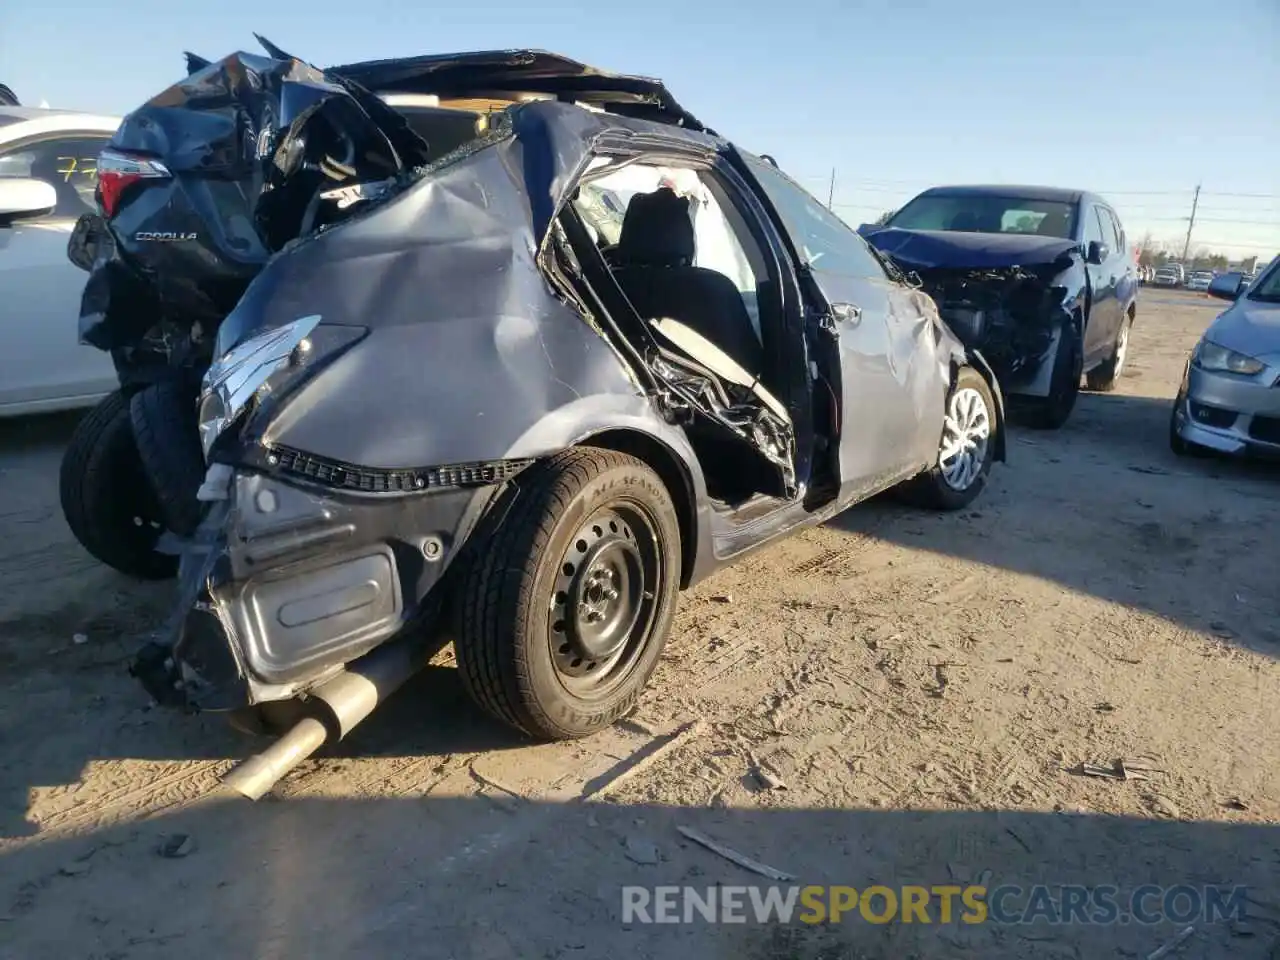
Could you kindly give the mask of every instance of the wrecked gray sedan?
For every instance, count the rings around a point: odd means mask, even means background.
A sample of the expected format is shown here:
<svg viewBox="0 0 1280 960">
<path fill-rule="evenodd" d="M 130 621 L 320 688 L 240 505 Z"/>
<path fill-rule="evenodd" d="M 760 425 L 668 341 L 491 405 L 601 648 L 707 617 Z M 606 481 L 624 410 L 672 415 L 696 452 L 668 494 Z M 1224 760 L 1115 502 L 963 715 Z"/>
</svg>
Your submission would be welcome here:
<svg viewBox="0 0 1280 960">
<path fill-rule="evenodd" d="M 753 549 L 894 486 L 929 507 L 957 510 L 976 498 L 1005 449 L 1001 395 L 986 362 L 954 337 L 927 296 L 902 283 L 861 238 L 776 168 L 707 131 L 655 81 L 606 74 L 549 54 L 520 52 L 384 61 L 332 71 L 372 94 L 438 95 L 440 103 L 484 97 L 491 111 L 476 138 L 432 163 L 377 182 L 339 182 L 348 208 L 271 255 L 219 327 L 198 403 L 198 433 L 206 461 L 200 524 L 183 546 L 179 606 L 171 632 L 142 651 L 134 671 L 159 700 L 188 707 L 266 716 L 281 701 L 316 710 L 241 774 L 237 786 L 254 796 L 326 738 L 344 734 L 449 638 L 468 692 L 498 718 L 539 738 L 580 737 L 608 725 L 632 707 L 659 659 L 680 591 Z M 336 84 L 327 97 L 352 96 Z"/>
</svg>

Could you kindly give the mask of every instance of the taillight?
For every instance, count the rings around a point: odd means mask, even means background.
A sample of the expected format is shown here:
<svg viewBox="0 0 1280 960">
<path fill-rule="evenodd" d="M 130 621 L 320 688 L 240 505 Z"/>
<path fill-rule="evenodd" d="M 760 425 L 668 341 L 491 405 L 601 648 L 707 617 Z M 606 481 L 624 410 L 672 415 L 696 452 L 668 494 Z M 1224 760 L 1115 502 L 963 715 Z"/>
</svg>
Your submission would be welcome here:
<svg viewBox="0 0 1280 960">
<path fill-rule="evenodd" d="M 109 148 L 100 153 L 97 164 L 98 198 L 106 217 L 113 217 L 118 210 L 124 192 L 133 184 L 146 179 L 169 178 L 171 174 L 162 162 L 150 158 L 133 155 Z"/>
</svg>

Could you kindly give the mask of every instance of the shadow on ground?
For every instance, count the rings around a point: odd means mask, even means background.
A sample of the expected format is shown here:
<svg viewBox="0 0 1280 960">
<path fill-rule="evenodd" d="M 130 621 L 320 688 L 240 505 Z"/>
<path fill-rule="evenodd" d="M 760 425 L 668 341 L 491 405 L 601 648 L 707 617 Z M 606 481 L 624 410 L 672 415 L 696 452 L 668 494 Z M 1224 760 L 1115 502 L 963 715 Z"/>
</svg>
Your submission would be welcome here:
<svg viewBox="0 0 1280 960">
<path fill-rule="evenodd" d="M 987 489 L 971 509 L 957 514 L 925 515 L 884 495 L 830 520 L 832 528 L 1038 577 L 1078 592 L 1150 612 L 1271 657 L 1280 657 L 1280 553 L 1275 522 L 1280 505 L 1280 465 L 1209 457 L 1176 457 L 1168 446 L 1169 401 L 1160 399 L 1086 394 L 1066 427 L 1058 431 L 1038 431 L 1016 426 L 1010 430 L 1009 463 L 995 466 Z"/>
<path fill-rule="evenodd" d="M 168 779 L 193 762 L 240 760 L 270 745 L 272 738 L 246 734 L 231 728 L 221 715 L 188 715 L 151 705 L 141 687 L 125 674 L 124 664 L 116 664 L 120 682 L 94 688 L 110 692 L 81 696 L 77 677 L 60 674 L 40 677 L 27 688 L 11 687 L 23 709 L 0 708 L 0 728 L 9 742 L 34 744 L 28 753 L 5 751 L 9 761 L 0 768 L 0 839 L 34 836 L 39 826 L 27 819 L 31 790 L 80 783 L 90 765 L 117 760 L 143 761 L 154 765 L 154 779 Z M 453 667 L 432 664 L 419 672 L 344 740 L 325 748 L 303 772 L 356 759 L 411 758 L 425 769 L 454 755 L 518 749 L 530 746 L 531 741 L 483 713 L 469 700 Z M 58 716 L 59 740 L 55 749 L 39 750 L 43 720 L 50 712 Z M 133 786 L 144 792 L 151 786 L 145 776 Z M 54 818 L 55 827 L 77 816 L 73 806 L 69 818 Z M 207 781 L 212 784 L 216 771 L 210 771 Z"/>
<path fill-rule="evenodd" d="M 934 811 L 686 809 L 649 805 L 524 802 L 498 805 L 483 797 L 427 797 L 382 800 L 211 800 L 181 813 L 99 833 L 26 846 L 0 856 L 4 918 L 0 955 L 11 957 L 91 956 L 118 960 L 169 957 L 444 957 L 468 960 L 547 958 L 695 957 L 740 960 L 864 960 L 1146 957 L 1189 925 L 1195 927 L 1176 954 L 1179 960 L 1271 960 L 1280 948 L 1280 828 L 1249 824 L 1165 822 L 1057 814 Z M 964 924 L 958 897 L 952 922 L 942 925 L 937 898 L 925 909 L 932 923 L 870 923 L 856 909 L 840 923 L 819 926 L 789 925 L 622 922 L 622 886 L 691 885 L 705 897 L 707 887 L 764 884 L 764 879 L 683 838 L 676 825 L 691 826 L 718 842 L 794 876 L 796 884 L 985 887 L 992 902 L 987 923 Z M 1049 923 L 1073 898 L 1061 885 L 1118 888 L 1114 922 L 1103 907 L 1110 893 L 1093 894 L 1069 924 Z M 1135 890 L 1146 885 L 1183 888 L 1176 898 L 1148 890 L 1138 902 L 1142 915 L 1125 920 Z M 1229 916 L 1204 917 L 1212 895 Z M 993 891 L 1011 885 L 1022 891 L 1001 896 L 997 911 Z M 1156 917 L 1167 901 L 1171 919 L 1145 924 Z M 169 859 L 158 852 L 166 844 L 184 856 Z M 1015 923 L 1036 903 L 1033 923 Z M 1037 883 L 1050 889 L 1031 899 Z"/>
</svg>

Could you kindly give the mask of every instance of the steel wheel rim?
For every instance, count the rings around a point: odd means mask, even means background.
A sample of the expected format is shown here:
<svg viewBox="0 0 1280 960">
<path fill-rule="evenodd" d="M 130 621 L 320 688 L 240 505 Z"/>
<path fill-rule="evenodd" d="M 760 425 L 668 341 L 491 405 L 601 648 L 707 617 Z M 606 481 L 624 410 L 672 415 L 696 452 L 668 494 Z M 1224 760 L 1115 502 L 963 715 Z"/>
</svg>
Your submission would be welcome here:
<svg viewBox="0 0 1280 960">
<path fill-rule="evenodd" d="M 957 491 L 967 490 L 981 473 L 986 461 L 990 435 L 990 416 L 985 399 L 979 391 L 971 387 L 965 387 L 955 391 L 949 401 L 938 462 L 942 477 L 948 487 Z"/>
<path fill-rule="evenodd" d="M 640 661 L 650 639 L 661 587 L 662 551 L 655 524 L 644 509 L 635 503 L 613 503 L 594 512 L 577 530 L 560 558 L 549 606 L 547 634 L 552 666 L 561 685 L 574 696 L 584 700 L 603 699 L 625 682 Z"/>
</svg>

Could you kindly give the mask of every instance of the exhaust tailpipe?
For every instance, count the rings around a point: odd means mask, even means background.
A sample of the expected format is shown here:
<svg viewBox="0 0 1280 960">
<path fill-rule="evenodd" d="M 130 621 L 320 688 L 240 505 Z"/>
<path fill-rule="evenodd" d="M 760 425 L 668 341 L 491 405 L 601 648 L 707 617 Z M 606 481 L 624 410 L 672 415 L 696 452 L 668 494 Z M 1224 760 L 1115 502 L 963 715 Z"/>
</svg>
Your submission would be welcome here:
<svg viewBox="0 0 1280 960">
<path fill-rule="evenodd" d="M 308 692 L 308 700 L 322 706 L 323 719 L 312 716 L 303 718 L 269 748 L 237 765 L 221 778 L 224 784 L 252 800 L 260 799 L 284 776 L 316 751 L 329 739 L 340 740 L 368 716 L 377 705 L 423 667 L 429 657 L 429 647 L 415 640 L 401 640 L 384 645 L 348 665 L 342 672 Z"/>
</svg>

